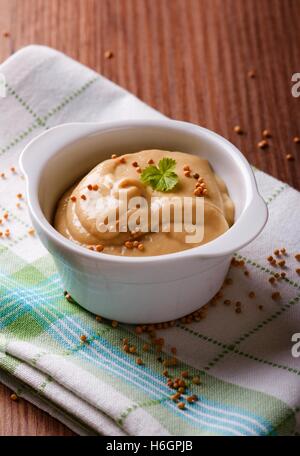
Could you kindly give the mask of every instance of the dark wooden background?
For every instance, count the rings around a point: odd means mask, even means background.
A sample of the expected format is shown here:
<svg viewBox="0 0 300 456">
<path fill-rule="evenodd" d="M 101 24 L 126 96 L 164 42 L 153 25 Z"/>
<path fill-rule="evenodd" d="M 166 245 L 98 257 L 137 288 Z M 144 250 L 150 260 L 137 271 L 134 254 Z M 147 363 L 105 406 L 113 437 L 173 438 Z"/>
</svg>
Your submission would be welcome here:
<svg viewBox="0 0 300 456">
<path fill-rule="evenodd" d="M 291 96 L 292 74 L 300 71 L 300 0 L 0 0 L 0 62 L 16 50 L 28 44 L 36 43 L 52 46 L 87 65 L 131 91 L 147 103 L 171 117 L 194 122 L 220 133 L 237 145 L 253 165 L 300 189 L 300 146 L 293 143 L 293 136 L 300 136 L 300 99 Z M 24 401 L 11 402 L 9 390 L 0 386 L 0 435 L 73 435 L 65 427 Z M 264 150 L 257 148 L 263 129 L 269 129 L 272 135 L 269 148 Z M 233 130 L 234 125 L 241 125 L 245 135 L 237 135 Z M 103 54 L 110 49 L 115 56 L 107 60 Z M 293 154 L 295 161 L 286 161 L 286 154 Z M 253 69 L 256 75 L 252 80 L 247 74 Z M 10 36 L 2 36 L 8 31 Z"/>
</svg>

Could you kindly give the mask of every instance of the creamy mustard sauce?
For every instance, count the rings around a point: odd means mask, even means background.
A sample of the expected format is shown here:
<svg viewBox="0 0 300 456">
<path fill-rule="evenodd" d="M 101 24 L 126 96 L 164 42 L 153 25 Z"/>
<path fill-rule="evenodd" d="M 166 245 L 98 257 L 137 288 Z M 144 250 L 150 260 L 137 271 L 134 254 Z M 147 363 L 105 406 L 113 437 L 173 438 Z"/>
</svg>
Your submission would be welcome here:
<svg viewBox="0 0 300 456">
<path fill-rule="evenodd" d="M 135 153 L 124 155 L 101 162 L 79 182 L 66 191 L 59 200 L 54 219 L 54 226 L 62 235 L 78 244 L 94 250 L 109 254 L 128 256 L 150 256 L 171 253 L 188 249 L 209 242 L 227 231 L 234 221 L 234 205 L 228 194 L 226 186 L 222 179 L 214 173 L 208 161 L 197 156 L 178 152 L 172 152 L 160 150 L 146 150 Z M 126 193 L 128 201 L 133 197 L 142 196 L 150 203 L 151 197 L 159 197 L 160 210 L 166 200 L 175 197 L 190 197 L 197 198 L 194 193 L 199 177 L 204 181 L 207 191 L 204 197 L 204 237 L 200 243 L 186 243 L 186 232 L 174 232 L 173 215 L 171 219 L 171 232 L 150 232 L 150 226 L 148 232 L 120 232 L 117 225 L 117 232 L 105 231 L 99 226 L 99 215 L 106 224 L 118 206 L 120 195 Z M 158 165 L 159 161 L 167 157 L 177 160 L 175 171 L 179 178 L 177 185 L 169 192 L 159 192 L 141 182 L 141 171 L 151 164 Z M 133 213 L 135 209 L 129 209 L 128 215 Z M 117 209 L 117 223 L 119 213 Z M 190 169 L 190 173 L 185 170 Z"/>
</svg>

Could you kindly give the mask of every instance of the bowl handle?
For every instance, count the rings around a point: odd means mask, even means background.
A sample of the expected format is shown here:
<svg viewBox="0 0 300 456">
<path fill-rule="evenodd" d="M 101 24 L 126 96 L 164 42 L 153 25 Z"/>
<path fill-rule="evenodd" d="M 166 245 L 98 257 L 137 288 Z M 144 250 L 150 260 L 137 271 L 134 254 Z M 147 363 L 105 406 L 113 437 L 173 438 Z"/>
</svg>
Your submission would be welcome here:
<svg viewBox="0 0 300 456">
<path fill-rule="evenodd" d="M 268 209 L 266 203 L 258 193 L 256 193 L 248 207 L 246 208 L 237 221 L 229 230 L 219 237 L 208 243 L 200 247 L 198 251 L 192 254 L 201 257 L 214 257 L 232 254 L 248 244 L 257 237 L 264 227 L 268 219 Z"/>
</svg>

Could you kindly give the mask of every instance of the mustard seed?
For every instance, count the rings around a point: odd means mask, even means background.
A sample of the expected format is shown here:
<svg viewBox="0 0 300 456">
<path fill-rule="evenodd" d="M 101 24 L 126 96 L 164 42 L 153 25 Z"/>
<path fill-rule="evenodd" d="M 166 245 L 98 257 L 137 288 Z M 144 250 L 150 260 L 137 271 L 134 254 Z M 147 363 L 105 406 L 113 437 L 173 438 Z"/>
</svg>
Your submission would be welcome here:
<svg viewBox="0 0 300 456">
<path fill-rule="evenodd" d="M 34 228 L 30 228 L 29 230 L 28 228 L 28 233 L 31 237 L 32 236 L 36 233 L 35 232 Z"/>
<path fill-rule="evenodd" d="M 97 320 L 95 321 L 101 322 L 102 321 L 102 317 L 98 315 L 96 315 L 95 319 Z"/>
<path fill-rule="evenodd" d="M 282 297 L 281 296 L 280 292 L 273 292 L 271 296 L 273 300 L 278 300 Z"/>
<path fill-rule="evenodd" d="M 93 191 L 97 191 L 99 188 L 100 187 L 96 184 L 95 183 L 92 187 Z"/>
<path fill-rule="evenodd" d="M 298 261 L 300 261 L 300 253 L 295 255 L 295 259 Z"/>
<path fill-rule="evenodd" d="M 297 268 L 296 271 L 297 274 L 300 275 L 300 268 Z"/>
<path fill-rule="evenodd" d="M 177 405 L 178 408 L 182 410 L 185 408 L 185 403 L 183 402 L 179 402 Z"/>
<path fill-rule="evenodd" d="M 243 134 L 243 132 L 242 128 L 238 125 L 235 125 L 233 129 L 235 133 L 239 134 Z"/>
<path fill-rule="evenodd" d="M 269 130 L 268 129 L 264 129 L 262 132 L 263 139 L 264 138 L 270 138 L 271 136 L 271 134 Z"/>
<path fill-rule="evenodd" d="M 95 248 L 97 252 L 102 252 L 104 250 L 104 246 L 101 244 L 98 245 L 97 244 Z"/>
<path fill-rule="evenodd" d="M 154 164 L 154 160 L 153 159 L 149 159 L 147 163 L 151 165 L 152 164 Z"/>
<path fill-rule="evenodd" d="M 227 300 L 224 300 L 224 304 L 228 306 L 229 304 L 230 306 L 231 302 L 229 299 L 225 299 Z"/>
<path fill-rule="evenodd" d="M 130 346 L 129 348 L 129 352 L 133 354 L 136 353 L 136 347 L 134 346 Z"/>
<path fill-rule="evenodd" d="M 263 149 L 268 147 L 268 145 L 269 145 L 267 140 L 266 139 L 262 139 L 264 140 L 259 141 L 257 145 L 257 147 Z"/>
<path fill-rule="evenodd" d="M 136 161 L 132 163 L 133 168 L 134 167 L 138 167 L 138 165 L 139 167 L 138 162 L 136 162 Z"/>
<path fill-rule="evenodd" d="M 112 51 L 110 50 L 108 50 L 104 52 L 104 57 L 105 59 L 109 59 L 113 58 L 114 55 Z"/>
<path fill-rule="evenodd" d="M 115 328 L 118 326 L 118 322 L 115 320 L 114 319 L 111 323 L 111 325 L 114 329 Z"/>
<path fill-rule="evenodd" d="M 248 295 L 250 299 L 251 297 L 251 299 L 255 298 L 255 292 L 254 291 L 250 291 Z"/>
<path fill-rule="evenodd" d="M 144 364 L 141 358 L 137 358 L 136 361 L 137 364 L 139 365 L 143 365 Z"/>
<path fill-rule="evenodd" d="M 300 137 L 297 136 L 293 138 L 293 142 L 296 144 L 299 144 L 300 142 Z"/>
<path fill-rule="evenodd" d="M 82 342 L 86 342 L 87 338 L 87 336 L 86 335 L 82 335 L 81 334 L 80 339 Z"/>
<path fill-rule="evenodd" d="M 93 189 L 93 187 L 90 183 L 87 187 L 89 191 L 92 191 Z"/>
<path fill-rule="evenodd" d="M 286 154 L 286 160 L 289 161 L 294 161 L 295 159 L 293 155 L 289 153 L 290 154 Z"/>
<path fill-rule="evenodd" d="M 10 398 L 11 400 L 16 402 L 17 400 L 18 402 L 18 396 L 14 393 L 13 392 L 10 396 Z"/>
<path fill-rule="evenodd" d="M 249 78 L 254 79 L 256 75 L 256 74 L 255 70 L 249 70 L 247 74 Z"/>
<path fill-rule="evenodd" d="M 126 241 L 125 244 L 124 244 L 127 249 L 132 249 L 133 247 L 133 242 L 129 241 Z"/>
<path fill-rule="evenodd" d="M 128 344 L 124 344 L 123 347 L 123 351 L 127 353 L 129 352 L 129 348 Z"/>
<path fill-rule="evenodd" d="M 200 378 L 199 376 L 194 376 L 192 379 L 192 383 L 196 385 L 199 385 L 201 383 Z"/>
<path fill-rule="evenodd" d="M 143 243 L 139 243 L 137 247 L 139 249 L 137 250 L 143 251 L 144 250 L 144 246 Z"/>
<path fill-rule="evenodd" d="M 271 284 L 274 284 L 276 280 L 274 276 L 272 276 L 268 279 Z"/>
<path fill-rule="evenodd" d="M 117 157 L 117 155 L 116 154 L 112 154 L 111 157 L 111 159 L 116 159 Z"/>
<path fill-rule="evenodd" d="M 285 260 L 280 260 L 279 262 L 278 260 L 278 265 L 283 268 L 283 266 L 284 268 L 286 264 Z"/>
<path fill-rule="evenodd" d="M 70 199 L 72 202 L 76 202 L 76 198 L 77 200 L 76 196 L 72 195 L 70 198 Z"/>
<path fill-rule="evenodd" d="M 189 375 L 188 371 L 183 371 L 181 374 L 182 377 L 184 378 L 188 378 L 189 376 Z"/>
<path fill-rule="evenodd" d="M 82 194 L 81 197 L 82 200 L 86 200 L 87 199 L 85 194 Z"/>
</svg>

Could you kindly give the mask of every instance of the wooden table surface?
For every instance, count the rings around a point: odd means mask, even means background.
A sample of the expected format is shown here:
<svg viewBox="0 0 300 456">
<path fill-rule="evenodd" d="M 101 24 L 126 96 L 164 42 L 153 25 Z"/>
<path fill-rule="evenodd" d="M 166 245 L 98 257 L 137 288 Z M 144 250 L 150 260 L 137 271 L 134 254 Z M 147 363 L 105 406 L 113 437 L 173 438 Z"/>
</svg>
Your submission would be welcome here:
<svg viewBox="0 0 300 456">
<path fill-rule="evenodd" d="M 293 143 L 293 138 L 300 135 L 300 98 L 294 98 L 291 93 L 293 73 L 300 72 L 300 27 L 299 22 L 300 0 L 0 0 L 0 62 L 25 45 L 35 43 L 52 46 L 87 65 L 134 93 L 144 101 L 170 117 L 196 123 L 216 131 L 237 145 L 253 165 L 300 189 L 300 144 Z M 0 386 L 0 435 L 72 435 L 71 431 L 44 413 L 22 400 L 17 403 L 10 401 L 8 389 Z M 270 130 L 269 148 L 262 150 L 257 147 L 264 129 Z M 232 130 L 238 124 L 245 133 L 239 136 Z M 112 59 L 106 59 L 103 54 L 110 49 L 114 55 Z M 285 158 L 289 153 L 296 159 L 290 162 Z M 255 72 L 255 78 L 248 77 L 250 70 Z M 3 32 L 9 32 L 9 36 L 3 36 Z"/>
</svg>

